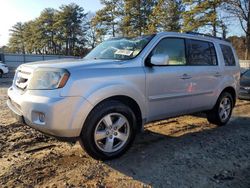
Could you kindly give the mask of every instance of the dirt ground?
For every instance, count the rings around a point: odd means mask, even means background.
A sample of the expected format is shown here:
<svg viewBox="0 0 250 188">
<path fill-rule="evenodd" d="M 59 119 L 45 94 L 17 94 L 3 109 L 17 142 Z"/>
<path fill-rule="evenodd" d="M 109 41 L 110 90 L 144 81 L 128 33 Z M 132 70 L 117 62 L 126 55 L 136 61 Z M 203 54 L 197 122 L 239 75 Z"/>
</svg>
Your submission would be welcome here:
<svg viewBox="0 0 250 188">
<path fill-rule="evenodd" d="M 63 143 L 48 137 L 24 125 L 18 124 L 11 116 L 6 104 L 7 97 L 6 93 L 8 88 L 11 84 L 11 76 L 8 75 L 0 80 L 0 187 L 118 187 L 212 187 L 250 187 L 250 101 L 238 101 L 231 120 L 227 126 L 219 127 L 208 123 L 204 117 L 192 116 L 185 116 L 178 118 L 170 119 L 156 123 L 147 125 L 144 132 L 138 135 L 133 147 L 124 155 L 118 159 L 106 162 L 98 161 L 91 158 L 83 151 L 78 143 L 71 145 L 67 143 Z"/>
</svg>

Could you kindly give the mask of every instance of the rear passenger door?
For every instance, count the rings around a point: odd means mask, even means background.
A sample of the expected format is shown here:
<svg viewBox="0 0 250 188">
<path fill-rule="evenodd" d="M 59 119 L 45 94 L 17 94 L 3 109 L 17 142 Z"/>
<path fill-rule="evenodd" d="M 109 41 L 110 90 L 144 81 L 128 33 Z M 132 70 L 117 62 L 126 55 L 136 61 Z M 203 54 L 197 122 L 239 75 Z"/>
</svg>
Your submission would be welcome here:
<svg viewBox="0 0 250 188">
<path fill-rule="evenodd" d="M 212 42 L 203 41 L 201 40 L 187 39 L 187 50 L 188 64 L 192 69 L 190 90 L 192 94 L 192 102 L 190 108 L 190 112 L 193 111 L 207 110 L 213 107 L 215 100 L 216 92 L 219 87 L 222 75 L 221 69 L 218 63 L 215 46 Z"/>
</svg>

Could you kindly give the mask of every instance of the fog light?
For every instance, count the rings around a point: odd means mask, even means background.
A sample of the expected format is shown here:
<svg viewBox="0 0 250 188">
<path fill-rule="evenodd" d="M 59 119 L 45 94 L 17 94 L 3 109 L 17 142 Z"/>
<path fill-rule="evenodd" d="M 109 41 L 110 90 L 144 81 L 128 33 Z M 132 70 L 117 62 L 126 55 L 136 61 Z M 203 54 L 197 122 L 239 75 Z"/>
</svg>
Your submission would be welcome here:
<svg viewBox="0 0 250 188">
<path fill-rule="evenodd" d="M 35 124 L 40 125 L 45 125 L 46 117 L 45 118 L 45 113 L 36 111 L 32 111 L 31 118 L 32 118 L 32 122 Z"/>
<path fill-rule="evenodd" d="M 43 123 L 44 121 L 45 123 L 45 115 L 43 113 L 39 113 L 39 121 Z"/>
</svg>

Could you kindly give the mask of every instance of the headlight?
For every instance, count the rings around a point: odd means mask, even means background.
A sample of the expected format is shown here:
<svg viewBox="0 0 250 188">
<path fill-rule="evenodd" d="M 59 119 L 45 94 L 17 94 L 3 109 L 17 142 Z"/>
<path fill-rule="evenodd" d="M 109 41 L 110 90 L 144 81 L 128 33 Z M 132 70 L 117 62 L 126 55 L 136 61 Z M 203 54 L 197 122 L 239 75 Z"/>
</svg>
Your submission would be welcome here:
<svg viewBox="0 0 250 188">
<path fill-rule="evenodd" d="M 33 75 L 29 83 L 28 88 L 28 89 L 33 90 L 50 90 L 64 87 L 70 75 L 68 71 L 64 69 L 50 68 L 37 68 L 33 73 Z"/>
</svg>

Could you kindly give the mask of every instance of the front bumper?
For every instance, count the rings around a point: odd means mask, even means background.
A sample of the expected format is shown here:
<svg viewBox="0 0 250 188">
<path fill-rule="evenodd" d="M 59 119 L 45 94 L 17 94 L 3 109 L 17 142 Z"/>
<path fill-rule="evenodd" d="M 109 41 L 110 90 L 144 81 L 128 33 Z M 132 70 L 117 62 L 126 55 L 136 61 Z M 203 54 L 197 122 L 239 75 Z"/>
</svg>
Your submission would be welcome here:
<svg viewBox="0 0 250 188">
<path fill-rule="evenodd" d="M 10 108 L 13 114 L 19 122 L 27 124 L 29 126 L 49 135 L 59 138 L 66 139 L 71 140 L 79 137 L 82 128 L 83 122 L 78 110 L 80 104 L 89 107 L 90 104 L 82 97 L 64 97 L 56 96 L 52 93 L 52 97 L 46 96 L 40 96 L 35 93 L 31 94 L 30 91 L 23 93 L 19 92 L 16 88 L 11 87 L 8 91 L 9 98 L 7 102 L 8 107 Z M 44 122 L 38 121 L 38 114 L 44 114 Z M 47 91 L 47 95 L 49 95 L 50 91 Z M 55 92 L 54 90 L 50 92 Z"/>
</svg>

